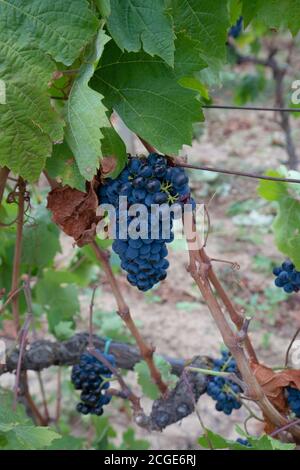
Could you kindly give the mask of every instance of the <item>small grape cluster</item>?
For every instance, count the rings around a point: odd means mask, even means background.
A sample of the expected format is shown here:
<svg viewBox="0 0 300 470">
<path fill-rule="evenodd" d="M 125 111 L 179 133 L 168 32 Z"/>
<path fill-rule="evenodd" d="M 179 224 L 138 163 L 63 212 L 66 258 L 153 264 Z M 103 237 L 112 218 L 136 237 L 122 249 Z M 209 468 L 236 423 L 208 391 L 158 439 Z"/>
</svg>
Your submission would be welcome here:
<svg viewBox="0 0 300 470">
<path fill-rule="evenodd" d="M 300 272 L 295 269 L 295 265 L 289 260 L 287 260 L 281 264 L 283 265 L 274 268 L 273 273 L 276 277 L 274 282 L 276 286 L 283 289 L 286 293 L 298 292 L 300 289 Z"/>
<path fill-rule="evenodd" d="M 216 401 L 216 410 L 221 412 L 222 411 L 227 415 L 231 414 L 233 410 L 241 408 L 241 402 L 237 399 L 237 395 L 241 392 L 241 388 L 237 384 L 226 378 L 219 376 L 211 376 L 207 388 L 207 394 Z M 237 374 L 238 372 L 236 362 L 228 351 L 222 351 L 222 356 L 220 359 L 214 360 L 214 366 L 212 370 L 222 372 L 229 372 Z"/>
<path fill-rule="evenodd" d="M 192 211 L 196 204 L 190 197 L 190 191 L 187 177 L 183 168 L 170 166 L 167 159 L 163 156 L 152 152 L 147 158 L 130 157 L 128 164 L 115 180 L 109 179 L 100 187 L 99 196 L 99 203 L 110 203 L 116 210 L 116 233 L 112 248 L 119 256 L 121 260 L 121 267 L 128 273 L 127 278 L 130 284 L 137 286 L 139 290 L 144 291 L 151 289 L 153 285 L 166 278 L 169 265 L 167 258 L 168 252 L 166 245 L 174 239 L 173 229 L 174 211 L 170 211 L 170 206 L 176 203 L 180 205 L 190 203 Z M 128 212 L 132 204 L 143 204 L 145 208 L 144 214 L 130 216 Z M 124 210 L 120 203 L 119 196 L 127 196 L 127 205 Z M 137 231 L 141 231 L 133 236 L 128 229 L 132 223 Z M 127 228 L 126 236 L 122 235 L 121 224 Z M 147 228 L 146 234 L 141 227 L 143 219 Z M 153 218 L 153 205 L 156 205 L 157 216 Z"/>
<path fill-rule="evenodd" d="M 82 391 L 80 396 L 81 402 L 77 404 L 76 408 L 78 412 L 86 415 L 89 414 L 93 414 L 99 416 L 103 415 L 103 406 L 107 405 L 111 400 L 111 396 L 106 394 L 105 392 L 110 386 L 108 379 L 112 377 L 112 373 L 106 366 L 90 353 L 86 352 L 80 356 L 79 363 L 73 366 L 71 374 L 71 380 L 75 388 Z M 113 355 L 109 354 L 103 354 L 107 361 L 113 366 L 115 366 L 115 359 Z"/>
<path fill-rule="evenodd" d="M 298 418 L 300 418 L 300 390 L 297 389 L 293 387 L 287 387 L 287 398 L 288 404 L 290 408 L 296 416 Z"/>
</svg>

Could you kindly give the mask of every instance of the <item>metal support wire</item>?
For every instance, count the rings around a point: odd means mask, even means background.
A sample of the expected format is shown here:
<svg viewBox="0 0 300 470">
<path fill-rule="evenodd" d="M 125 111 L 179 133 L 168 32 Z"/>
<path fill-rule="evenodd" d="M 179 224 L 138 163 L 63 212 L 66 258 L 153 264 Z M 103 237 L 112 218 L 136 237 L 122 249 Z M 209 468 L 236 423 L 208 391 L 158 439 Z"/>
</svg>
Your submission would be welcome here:
<svg viewBox="0 0 300 470">
<path fill-rule="evenodd" d="M 215 109 L 236 110 L 244 110 L 259 111 L 263 111 L 284 112 L 300 112 L 300 108 L 283 108 L 277 107 L 273 108 L 269 107 L 255 107 L 243 106 L 223 105 L 201 105 L 202 108 L 211 109 Z"/>
</svg>

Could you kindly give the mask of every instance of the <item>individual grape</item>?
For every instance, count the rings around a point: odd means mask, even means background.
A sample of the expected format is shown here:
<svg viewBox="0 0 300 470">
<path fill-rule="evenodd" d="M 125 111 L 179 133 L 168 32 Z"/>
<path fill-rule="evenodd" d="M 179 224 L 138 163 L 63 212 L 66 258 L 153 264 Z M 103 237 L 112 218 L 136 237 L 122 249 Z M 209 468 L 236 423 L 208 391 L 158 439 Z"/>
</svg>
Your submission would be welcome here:
<svg viewBox="0 0 300 470">
<path fill-rule="evenodd" d="M 153 199 L 153 203 L 156 204 L 163 204 L 167 202 L 168 200 L 168 195 L 164 192 L 158 192 L 154 194 Z"/>
<path fill-rule="evenodd" d="M 161 182 L 157 179 L 150 179 L 146 184 L 146 189 L 151 193 L 155 193 L 159 191 L 161 187 Z"/>
</svg>

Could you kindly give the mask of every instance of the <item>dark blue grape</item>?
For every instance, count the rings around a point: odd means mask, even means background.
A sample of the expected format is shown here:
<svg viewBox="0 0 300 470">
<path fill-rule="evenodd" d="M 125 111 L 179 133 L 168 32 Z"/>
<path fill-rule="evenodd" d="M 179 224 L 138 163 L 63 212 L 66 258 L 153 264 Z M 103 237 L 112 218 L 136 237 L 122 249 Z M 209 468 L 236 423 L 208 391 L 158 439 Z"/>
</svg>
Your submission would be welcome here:
<svg viewBox="0 0 300 470">
<path fill-rule="evenodd" d="M 146 186 L 145 186 L 149 193 L 155 193 L 159 191 L 160 190 L 161 184 L 159 180 L 157 179 L 150 179 L 146 184 Z"/>
</svg>

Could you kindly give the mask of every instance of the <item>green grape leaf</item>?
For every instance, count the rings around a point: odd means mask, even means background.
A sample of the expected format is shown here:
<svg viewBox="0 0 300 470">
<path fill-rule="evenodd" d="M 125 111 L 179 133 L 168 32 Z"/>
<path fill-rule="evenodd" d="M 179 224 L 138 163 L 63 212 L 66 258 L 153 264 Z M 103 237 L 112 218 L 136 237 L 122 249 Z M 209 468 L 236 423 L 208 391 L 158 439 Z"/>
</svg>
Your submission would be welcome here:
<svg viewBox="0 0 300 470">
<path fill-rule="evenodd" d="M 46 158 L 51 156 L 52 142 L 61 140 L 63 136 L 63 122 L 51 107 L 49 97 L 47 93 L 47 84 L 50 80 L 55 67 L 50 58 L 33 46 L 20 45 L 15 41 L 13 33 L 9 36 L 1 24 L 1 15 L 0 18 L 0 76 L 6 85 L 6 104 L 0 104 L 0 165 L 6 165 L 15 172 L 31 182 L 37 179 L 45 164 Z M 1 1 L 0 3 L 0 16 L 1 14 Z"/>
<path fill-rule="evenodd" d="M 47 159 L 46 164 L 46 169 L 50 177 L 55 179 L 63 184 L 79 190 L 85 193 L 86 187 L 86 181 L 81 175 L 75 159 L 72 152 L 69 147 L 65 140 L 62 144 L 58 144 L 53 146 L 53 151 L 51 157 Z"/>
<path fill-rule="evenodd" d="M 108 19 L 108 28 L 113 38 L 121 50 L 126 50 L 130 52 L 138 52 L 142 45 L 145 52 L 153 56 L 156 55 L 160 57 L 172 67 L 174 63 L 174 33 L 171 18 L 165 11 L 165 4 L 164 0 L 151 0 L 151 2 L 147 2 L 140 0 L 111 0 L 111 14 Z"/>
<path fill-rule="evenodd" d="M 0 0 L 0 31 L 14 39 L 14 43 L 22 43 L 28 51 L 34 43 L 39 49 L 51 55 L 56 61 L 61 62 L 67 65 L 71 65 L 78 55 L 80 51 L 92 37 L 95 33 L 99 22 L 89 8 L 89 3 L 85 0 L 60 0 L 53 2 L 53 0 L 31 0 L 30 2 L 22 0 Z M 34 51 L 32 51 L 30 56 L 34 57 Z"/>
<path fill-rule="evenodd" d="M 19 403 L 14 411 L 13 408 L 13 394 L 4 390 L 0 390 L 0 448 L 8 450 L 33 450 L 43 448 L 51 444 L 54 439 L 57 439 L 61 436 L 49 428 L 34 426 L 32 422 L 27 415 L 24 406 Z"/>
<path fill-rule="evenodd" d="M 122 439 L 123 437 L 122 442 L 118 450 L 145 450 L 149 449 L 150 445 L 150 444 L 147 440 L 136 439 L 135 432 L 133 428 L 128 428 L 123 434 Z"/>
<path fill-rule="evenodd" d="M 260 21 L 270 28 L 276 28 L 285 27 L 289 29 L 293 35 L 297 34 L 300 28 L 300 5 L 299 1 L 291 0 L 252 0 L 251 2 L 244 0 L 242 13 L 247 25 L 254 18 Z"/>
<path fill-rule="evenodd" d="M 36 296 L 37 300 L 43 307 L 46 312 L 50 331 L 55 335 L 55 327 L 62 321 L 73 321 L 74 317 L 79 313 L 80 309 L 78 298 L 78 294 L 76 286 L 73 284 L 64 284 L 60 282 L 61 280 L 56 278 L 56 271 L 46 270 L 43 277 L 38 283 L 36 289 Z"/>
<path fill-rule="evenodd" d="M 235 24 L 241 15 L 242 9 L 242 5 L 241 0 L 228 0 L 228 7 L 230 20 L 230 24 L 233 25 Z"/>
<path fill-rule="evenodd" d="M 263 72 L 260 72 L 255 75 L 253 74 L 248 74 L 243 76 L 235 90 L 234 95 L 234 103 L 240 106 L 244 105 L 248 102 L 254 102 L 265 89 L 266 83 L 266 79 Z"/>
<path fill-rule="evenodd" d="M 291 259 L 298 269 L 300 269 L 300 196 L 299 189 L 297 184 L 272 181 L 261 181 L 258 190 L 260 196 L 270 201 L 276 201 L 277 207 L 277 214 L 272 225 L 276 244 L 279 250 Z M 300 178 L 299 172 L 287 172 L 283 167 L 278 171 L 268 171 L 266 175 L 278 177 L 287 177 Z"/>
<path fill-rule="evenodd" d="M 25 426 L 19 425 L 12 430 L 6 434 L 7 444 L 4 448 L 15 450 L 34 450 L 41 449 L 48 446 L 55 440 L 59 439 L 59 434 L 48 428 L 33 425 L 29 426 Z"/>
<path fill-rule="evenodd" d="M 153 382 L 150 374 L 149 369 L 145 361 L 141 361 L 135 365 L 134 370 L 138 376 L 138 382 L 141 387 L 144 394 L 148 397 L 154 400 L 158 398 L 160 394 L 157 386 Z M 168 383 L 171 387 L 175 385 L 177 381 L 177 377 L 171 373 L 171 365 L 161 356 L 154 354 L 153 358 L 156 366 L 160 372 L 163 380 Z"/>
<path fill-rule="evenodd" d="M 219 449 L 242 450 L 246 451 L 261 450 L 291 450 L 295 449 L 295 444 L 287 444 L 277 440 L 268 435 L 264 434 L 258 437 L 254 437 L 247 434 L 238 428 L 237 429 L 240 434 L 241 434 L 244 439 L 247 439 L 251 447 L 248 447 L 237 442 L 225 438 L 219 434 L 207 429 L 205 434 L 202 435 L 198 440 L 198 442 L 203 448 L 210 449 L 211 447 L 216 450 Z"/>
<path fill-rule="evenodd" d="M 173 14 L 175 29 L 175 33 L 183 31 L 193 39 L 198 41 L 202 57 L 209 65 L 214 65 L 226 59 L 226 46 L 227 32 L 229 25 L 228 13 L 226 1 L 222 0 L 203 0 L 200 2 L 197 0 L 170 0 Z"/>
<path fill-rule="evenodd" d="M 178 34 L 175 42 L 176 48 L 175 54 L 174 71 L 178 78 L 193 75 L 194 73 L 199 71 L 207 66 L 206 62 L 202 59 L 201 54 L 201 49 L 198 42 L 188 37 L 187 35 L 181 33 Z"/>
<path fill-rule="evenodd" d="M 52 441 L 50 445 L 47 446 L 46 450 L 82 450 L 84 443 L 84 439 L 76 437 L 69 435 L 65 435 L 61 437 Z"/>
<path fill-rule="evenodd" d="M 6 88 L 5 104 L 1 104 L 0 125 L 0 165 L 6 165 L 16 173 L 21 175 L 30 182 L 35 181 L 44 167 L 46 158 L 51 156 L 52 142 L 61 141 L 63 137 L 63 122 L 51 107 L 48 92 L 48 84 L 51 80 L 55 66 L 48 54 L 67 65 L 71 64 L 96 31 L 98 21 L 89 9 L 88 1 L 80 0 L 61 0 L 55 2 L 55 8 L 52 0 L 34 0 L 27 2 L 20 0 L 0 0 L 0 76 Z"/>
<path fill-rule="evenodd" d="M 95 0 L 96 5 L 101 15 L 105 18 L 109 17 L 111 10 L 110 0 Z"/>
<path fill-rule="evenodd" d="M 63 341 L 68 339 L 72 337 L 75 333 L 74 326 L 73 322 L 69 321 L 60 321 L 54 328 L 54 332 L 56 337 L 59 341 Z"/>
<path fill-rule="evenodd" d="M 191 144 L 192 136 L 192 123 L 203 119 L 203 115 L 199 104 L 195 98 L 195 93 L 180 86 L 174 73 L 161 59 L 151 57 L 143 53 L 122 53 L 113 43 L 109 43 L 105 50 L 99 67 L 92 80 L 92 86 L 105 96 L 104 104 L 110 109 L 114 108 L 129 128 L 149 142 L 163 153 L 172 153 L 176 154 L 183 144 Z"/>
<path fill-rule="evenodd" d="M 42 268 L 50 265 L 56 254 L 61 251 L 61 248 L 59 240 L 59 230 L 57 226 L 53 224 L 48 210 L 43 206 L 38 206 L 37 208 L 24 226 L 23 236 L 22 257 L 22 264 L 25 265 L 27 270 L 34 268 Z"/>
<path fill-rule="evenodd" d="M 113 127 L 102 128 L 103 138 L 101 143 L 102 153 L 103 157 L 114 157 L 116 162 L 116 166 L 113 171 L 105 175 L 107 177 L 116 178 L 124 168 L 127 163 L 128 159 L 126 151 L 126 147 L 123 141 Z"/>
<path fill-rule="evenodd" d="M 31 425 L 32 423 L 28 417 L 25 410 L 24 406 L 19 403 L 14 411 L 13 408 L 13 394 L 0 388 L 0 432 L 6 432 L 12 429 L 17 425 Z"/>
<path fill-rule="evenodd" d="M 65 137 L 67 142 L 75 157 L 81 175 L 89 181 L 92 179 L 99 167 L 101 155 L 101 140 L 103 136 L 100 127 L 109 127 L 109 122 L 106 115 L 106 109 L 102 102 L 103 96 L 91 89 L 88 85 L 104 49 L 105 45 L 110 39 L 103 30 L 100 30 L 96 39 L 94 49 L 87 57 L 85 62 L 81 67 L 78 76 L 74 82 L 70 92 L 65 111 L 65 116 L 67 124 Z"/>
</svg>

